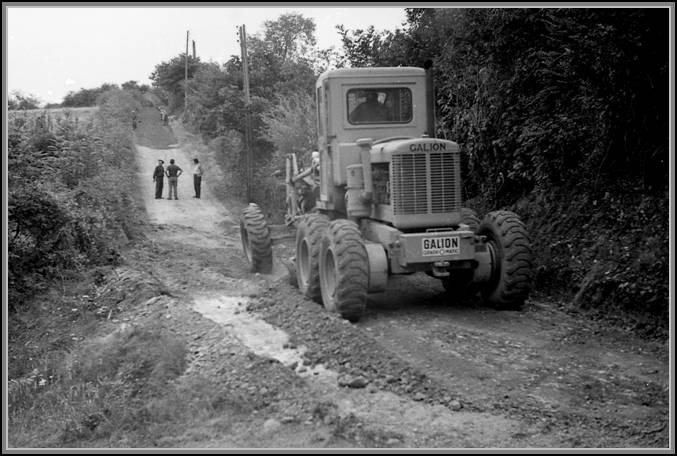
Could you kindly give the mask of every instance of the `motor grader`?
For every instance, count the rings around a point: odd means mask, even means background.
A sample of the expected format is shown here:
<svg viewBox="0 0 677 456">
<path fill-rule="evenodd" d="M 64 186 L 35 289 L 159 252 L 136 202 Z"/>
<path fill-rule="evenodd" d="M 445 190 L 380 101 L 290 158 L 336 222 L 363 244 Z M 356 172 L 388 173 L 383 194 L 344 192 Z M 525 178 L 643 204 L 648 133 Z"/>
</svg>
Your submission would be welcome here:
<svg viewBox="0 0 677 456">
<path fill-rule="evenodd" d="M 295 156 L 288 156 L 286 162 L 287 211 L 286 224 L 296 228 L 295 272 L 299 290 L 307 297 L 322 303 L 326 309 L 352 321 L 358 320 L 365 310 L 368 294 L 386 291 L 390 275 L 423 272 L 441 281 L 450 298 L 479 292 L 488 304 L 501 309 L 519 309 L 529 294 L 532 281 L 532 250 L 527 230 L 516 214 L 508 211 L 489 212 L 480 220 L 473 210 L 462 207 L 459 146 L 455 142 L 435 137 L 434 95 L 430 68 L 398 67 L 394 68 L 357 68 L 330 70 L 318 77 L 316 90 L 319 165 L 304 171 L 299 171 Z M 258 205 L 252 203 L 242 211 L 240 224 L 243 247 L 254 272 L 269 273 L 272 267 L 271 231 Z"/>
</svg>

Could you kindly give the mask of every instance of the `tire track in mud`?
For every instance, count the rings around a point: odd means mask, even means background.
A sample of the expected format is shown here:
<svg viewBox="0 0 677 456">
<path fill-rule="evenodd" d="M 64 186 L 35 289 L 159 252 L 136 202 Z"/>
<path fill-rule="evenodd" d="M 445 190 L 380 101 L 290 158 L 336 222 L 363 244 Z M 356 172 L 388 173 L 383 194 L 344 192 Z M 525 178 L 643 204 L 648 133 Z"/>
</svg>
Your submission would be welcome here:
<svg viewBox="0 0 677 456">
<path fill-rule="evenodd" d="M 498 311 L 481 307 L 475 301 L 448 305 L 442 287 L 424 277 L 403 277 L 386 293 L 371 296 L 370 305 L 371 311 L 361 323 L 382 346 L 400 350 L 403 357 L 433 377 L 454 387 L 469 401 L 537 424 L 542 433 L 560 435 L 566 446 L 614 447 L 655 446 L 659 440 L 667 445 L 668 391 L 668 367 L 665 358 L 655 356 L 667 347 L 595 326 L 592 322 L 556 310 L 553 305 L 532 300 L 521 312 Z M 657 441 L 655 433 L 646 430 L 664 429 L 662 436 Z"/>
</svg>

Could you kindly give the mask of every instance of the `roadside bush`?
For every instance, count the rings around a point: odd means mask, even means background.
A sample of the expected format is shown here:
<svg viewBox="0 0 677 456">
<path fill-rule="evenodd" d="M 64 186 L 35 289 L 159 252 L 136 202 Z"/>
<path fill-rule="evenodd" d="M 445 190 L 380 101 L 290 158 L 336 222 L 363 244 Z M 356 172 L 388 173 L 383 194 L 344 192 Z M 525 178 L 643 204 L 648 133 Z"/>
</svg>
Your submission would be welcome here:
<svg viewBox="0 0 677 456">
<path fill-rule="evenodd" d="M 81 121 L 68 115 L 51 116 L 46 112 L 37 114 L 33 117 L 10 116 L 8 126 L 8 248 L 9 309 L 16 309 L 24 300 L 62 274 L 65 269 L 79 269 L 96 264 L 114 264 L 119 261 L 118 247 L 137 235 L 133 221 L 135 209 L 132 199 L 134 174 L 128 169 L 134 161 L 129 113 L 140 106 L 132 95 L 117 89 L 101 94 L 99 111 L 87 121 Z"/>
<path fill-rule="evenodd" d="M 69 91 L 64 98 L 60 106 L 67 107 L 89 107 L 97 105 L 98 97 L 103 93 L 113 89 L 119 89 L 118 84 L 105 83 L 98 87 L 88 89 L 82 88 L 77 91 Z"/>
</svg>

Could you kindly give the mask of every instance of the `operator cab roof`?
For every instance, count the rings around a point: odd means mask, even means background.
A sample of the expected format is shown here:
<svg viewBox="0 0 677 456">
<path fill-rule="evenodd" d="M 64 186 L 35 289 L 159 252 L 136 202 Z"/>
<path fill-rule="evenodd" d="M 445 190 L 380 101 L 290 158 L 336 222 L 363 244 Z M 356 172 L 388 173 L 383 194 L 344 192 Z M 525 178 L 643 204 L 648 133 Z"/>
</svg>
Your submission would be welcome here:
<svg viewBox="0 0 677 456">
<path fill-rule="evenodd" d="M 330 70 L 326 71 L 319 76 L 318 81 L 335 78 L 366 77 L 375 77 L 396 76 L 407 77 L 414 76 L 419 77 L 425 75 L 425 71 L 423 68 L 413 67 L 369 67 L 367 68 L 345 68 Z"/>
</svg>

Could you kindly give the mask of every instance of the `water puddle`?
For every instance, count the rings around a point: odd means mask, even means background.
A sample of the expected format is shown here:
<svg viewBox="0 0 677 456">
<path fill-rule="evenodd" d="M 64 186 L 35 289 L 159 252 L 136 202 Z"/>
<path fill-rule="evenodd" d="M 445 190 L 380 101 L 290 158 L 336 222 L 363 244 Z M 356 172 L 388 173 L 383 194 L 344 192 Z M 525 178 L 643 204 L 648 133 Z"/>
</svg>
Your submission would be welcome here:
<svg viewBox="0 0 677 456">
<path fill-rule="evenodd" d="M 224 296 L 217 298 L 195 298 L 193 309 L 205 317 L 223 326 L 228 327 L 232 334 L 242 343 L 257 355 L 275 359 L 285 365 L 293 368 L 300 377 L 308 377 L 328 382 L 335 383 L 338 373 L 325 368 L 322 364 L 312 366 L 303 364 L 303 355 L 307 349 L 303 346 L 294 347 L 290 345 L 288 334 L 247 312 L 246 307 L 249 298 Z"/>
<path fill-rule="evenodd" d="M 310 379 L 317 388 L 315 393 L 336 404 L 339 416 L 346 417 L 354 415 L 374 429 L 399 435 L 403 441 L 415 446 L 419 442 L 432 440 L 443 446 L 474 447 L 485 445 L 501 447 L 509 444 L 511 434 L 516 426 L 510 419 L 482 413 L 458 411 L 453 412 L 441 405 L 431 405 L 402 397 L 390 392 L 368 389 L 341 388 L 337 383 L 338 374 L 321 365 L 311 366 L 303 365 L 303 355 L 306 350 L 303 346 L 289 348 L 289 337 L 287 333 L 265 322 L 246 310 L 248 298 L 223 296 L 218 298 L 202 297 L 195 298 L 193 309 L 205 317 L 225 327 L 244 345 L 258 355 L 275 359 L 287 366 L 293 367 L 297 375 Z M 436 442 L 442 435 L 444 440 Z"/>
</svg>

